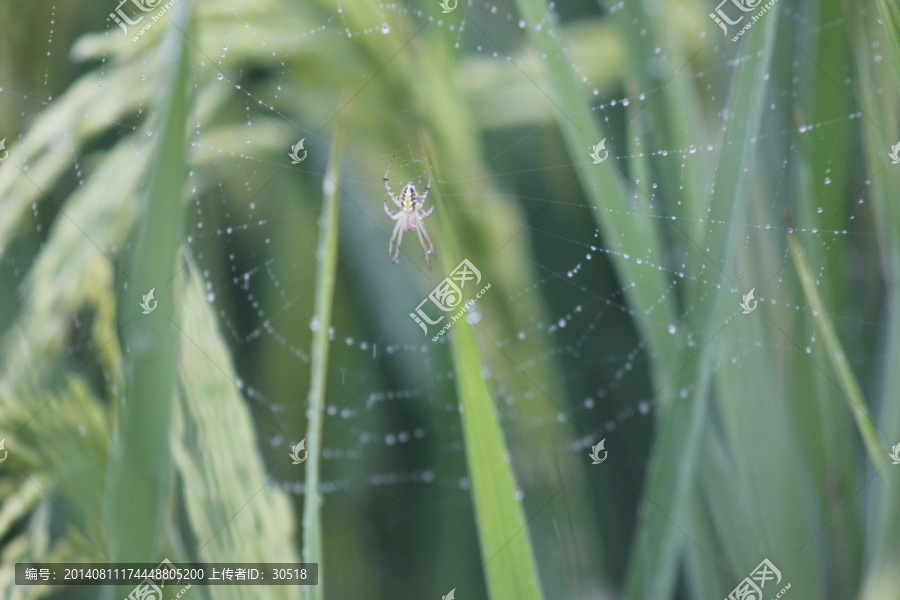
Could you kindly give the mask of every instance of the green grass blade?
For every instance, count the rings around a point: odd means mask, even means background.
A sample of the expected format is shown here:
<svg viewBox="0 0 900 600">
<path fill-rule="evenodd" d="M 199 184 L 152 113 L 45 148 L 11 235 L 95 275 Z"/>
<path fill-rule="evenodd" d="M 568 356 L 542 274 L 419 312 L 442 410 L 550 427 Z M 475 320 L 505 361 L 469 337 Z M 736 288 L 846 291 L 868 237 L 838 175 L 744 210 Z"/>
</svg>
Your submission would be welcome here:
<svg viewBox="0 0 900 600">
<path fill-rule="evenodd" d="M 192 559 L 208 562 L 230 562 L 238 555 L 243 562 L 300 562 L 295 539 L 297 531 L 293 505 L 288 494 L 276 484 L 266 466 L 253 420 L 256 414 L 235 383 L 238 378 L 230 350 L 220 331 L 214 306 L 207 299 L 204 280 L 199 269 L 189 268 L 190 277 L 179 294 L 186 317 L 181 324 L 181 355 L 179 361 L 181 377 L 181 400 L 173 418 L 172 454 L 181 484 L 181 498 L 196 547 L 189 548 Z M 209 600 L 245 600 L 248 591 L 242 586 L 217 586 L 209 589 Z M 291 586 L 273 586 L 266 590 L 265 600 L 296 600 L 296 589 Z"/>
<path fill-rule="evenodd" d="M 880 170 L 892 168 L 884 154 L 897 140 L 890 138 L 897 130 L 898 81 L 900 77 L 900 8 L 895 1 L 878 2 L 881 16 L 880 22 L 870 19 L 856 21 L 852 39 L 856 65 L 859 75 L 863 111 L 868 115 L 879 115 L 879 124 L 864 119 L 863 127 L 868 176 L 872 178 L 874 219 L 881 241 L 881 259 L 887 285 L 885 302 L 888 319 L 885 336 L 879 397 L 875 404 L 881 406 L 879 423 L 890 443 L 900 442 L 900 403 L 896 402 L 896 390 L 900 388 L 900 339 L 900 236 L 900 212 L 896 200 L 900 195 L 900 182 L 893 176 L 876 175 Z M 867 511 L 869 531 L 873 532 L 868 541 L 869 560 L 865 566 L 865 576 L 858 598 L 862 600 L 895 600 L 900 586 L 900 573 L 895 566 L 900 545 L 900 478 L 884 478 L 873 483 L 880 487 L 871 495 L 875 499 L 872 511 Z M 893 61 L 877 63 L 871 60 L 870 49 L 881 36 L 882 27 L 886 30 Z M 894 77 L 894 86 L 884 83 Z"/>
<path fill-rule="evenodd" d="M 863 395 L 850 366 L 825 305 L 820 297 L 816 283 L 795 233 L 791 232 L 788 239 L 795 267 L 803 289 L 820 329 L 830 361 L 839 379 L 842 390 L 870 458 L 876 467 L 880 468 L 887 464 L 886 454 L 888 450 L 879 436 Z"/>
<path fill-rule="evenodd" d="M 647 124 L 642 136 L 642 148 L 667 148 L 685 150 L 698 143 L 698 134 L 704 131 L 701 100 L 693 79 L 683 74 L 689 67 L 701 62 L 701 58 L 691 59 L 696 51 L 688 48 L 689 38 L 679 35 L 677 10 L 670 4 L 661 2 L 653 11 L 640 2 L 627 2 L 615 20 L 628 51 L 630 69 L 628 75 L 636 85 L 627 94 L 633 99 L 638 97 L 636 90 L 659 90 L 647 104 L 635 102 L 633 112 L 641 111 Z M 688 217 L 682 226 L 700 246 L 704 235 L 702 225 L 695 225 L 705 218 L 709 200 L 710 156 L 701 151 L 685 162 L 660 161 L 647 171 L 656 175 L 654 179 L 634 177 L 635 181 L 658 182 L 660 190 L 665 190 L 658 202 L 665 200 L 668 212 L 679 211 L 679 216 Z M 680 69 L 682 74 L 670 80 L 670 74 Z M 650 70 L 644 66 L 659 62 L 659 66 Z M 636 30 L 644 30 L 647 35 L 635 35 Z M 640 151 L 627 153 L 634 158 Z M 649 192 L 649 186 L 641 186 Z M 689 279 L 686 285 L 694 285 Z"/>
<path fill-rule="evenodd" d="M 123 345 L 126 349 L 126 385 L 127 401 L 122 408 L 120 434 L 111 445 L 112 457 L 107 485 L 106 509 L 111 536 L 111 558 L 116 561 L 153 562 L 159 559 L 160 539 L 168 527 L 168 497 L 172 471 L 170 462 L 169 435 L 171 428 L 171 407 L 176 371 L 178 331 L 171 321 L 178 321 L 178 310 L 174 302 L 174 286 L 170 284 L 180 243 L 182 215 L 182 188 L 186 158 L 186 125 L 191 87 L 188 83 L 188 57 L 192 44 L 178 28 L 170 28 L 162 44 L 171 50 L 163 54 L 163 76 L 157 100 L 158 111 L 150 121 L 151 129 L 159 138 L 149 176 L 146 217 L 139 228 L 131 276 L 135 283 L 126 295 L 120 324 L 134 318 L 123 331 Z M 182 0 L 170 14 L 181 30 L 188 30 L 193 2 Z M 155 287 L 158 310 L 142 315 L 138 305 L 142 296 Z"/>
<path fill-rule="evenodd" d="M 875 0 L 880 13 L 882 22 L 890 50 L 895 73 L 897 77 L 895 84 L 900 82 L 900 4 L 895 0 Z"/>
<path fill-rule="evenodd" d="M 320 460 L 327 374 L 328 370 L 329 330 L 331 326 L 337 265 L 339 233 L 341 164 L 344 144 L 349 127 L 350 107 L 345 107 L 339 116 L 326 173 L 323 182 L 324 203 L 322 210 L 321 234 L 317 255 L 319 266 L 316 274 L 314 328 L 312 351 L 312 370 L 309 397 L 309 418 L 306 438 L 308 455 L 305 471 L 305 496 L 303 518 L 303 557 L 305 562 L 314 562 L 319 564 L 319 584 L 307 587 L 306 599 L 324 600 L 324 563 L 321 516 Z M 347 103 L 342 99 L 341 106 Z"/>
<path fill-rule="evenodd" d="M 699 356 L 691 358 L 694 348 L 684 348 L 678 361 L 679 365 L 687 365 L 670 384 L 672 390 L 694 388 L 687 401 L 676 401 L 662 405 L 661 424 L 652 453 L 644 487 L 647 495 L 653 502 L 644 502 L 639 519 L 637 538 L 627 582 L 628 597 L 659 600 L 670 597 L 674 592 L 684 535 L 677 523 L 687 522 L 686 504 L 695 480 L 698 457 L 701 452 L 716 346 L 712 341 Z M 742 116 L 728 127 L 722 144 L 723 150 L 716 173 L 709 219 L 732 224 L 726 228 L 709 231 L 705 245 L 725 257 L 720 264 L 728 271 L 734 263 L 738 244 L 737 224 L 745 218 L 748 192 L 745 188 L 752 160 L 752 153 L 745 141 L 755 136 L 760 126 L 765 87 L 756 84 L 763 79 L 772 55 L 774 25 L 771 19 L 752 30 L 741 51 L 752 55 L 761 54 L 767 57 L 752 64 L 742 63 L 735 72 L 728 102 L 728 113 Z M 698 288 L 692 301 L 694 318 L 690 324 L 691 330 L 702 332 L 704 342 L 717 332 L 733 309 L 725 306 L 732 298 L 721 292 L 704 294 Z M 719 289 L 725 290 L 732 286 L 723 273 L 718 276 Z"/>
<path fill-rule="evenodd" d="M 547 0 L 517 0 L 517 5 L 529 26 L 530 39 L 543 59 L 547 78 L 551 82 L 555 96 L 557 121 L 572 159 L 575 163 L 588 162 L 579 172 L 579 180 L 593 207 L 596 220 L 606 240 L 614 241 L 612 260 L 622 282 L 635 282 L 637 285 L 624 285 L 630 305 L 644 309 L 658 305 L 651 315 L 643 310 L 636 310 L 634 316 L 637 326 L 650 346 L 650 354 L 659 354 L 662 369 L 654 369 L 654 377 L 658 380 L 671 376 L 675 362 L 666 325 L 676 322 L 673 297 L 669 292 L 670 283 L 662 271 L 647 269 L 635 260 L 640 258 L 648 263 L 656 263 L 665 254 L 658 226 L 658 211 L 638 192 L 634 201 L 629 201 L 611 159 L 602 165 L 591 164 L 588 149 L 606 137 L 594 120 L 593 113 L 572 72 L 558 33 L 558 23 L 554 22 L 555 13 L 547 7 Z M 635 212 L 654 216 L 637 216 Z M 539 30 L 536 23 L 544 23 Z"/>
<path fill-rule="evenodd" d="M 464 436 L 465 449 L 484 568 L 488 591 L 492 600 L 543 600 L 538 571 L 522 504 L 516 497 L 516 484 L 492 391 L 482 373 L 483 361 L 472 325 L 463 317 L 455 322 L 449 334 Z M 464 258 L 458 251 L 458 246 L 439 187 L 434 186 L 429 196 L 434 202 L 437 228 L 439 268 L 449 275 Z M 423 146 L 430 149 L 432 144 L 423 140 Z"/>
<path fill-rule="evenodd" d="M 559 424 L 556 419 L 566 396 L 565 379 L 556 360 L 532 361 L 533 356 L 551 353 L 552 338 L 531 334 L 501 348 L 488 340 L 504 339 L 530 329 L 537 315 L 546 315 L 548 307 L 539 295 L 517 293 L 540 281 L 539 257 L 530 253 L 533 241 L 522 225 L 528 222 L 514 195 L 506 195 L 517 186 L 496 182 L 482 156 L 471 150 L 481 145 L 476 118 L 469 109 L 470 97 L 433 65 L 453 65 L 452 53 L 435 52 L 420 55 L 410 69 L 420 75 L 413 88 L 426 117 L 424 126 L 434 140 L 435 165 L 447 179 L 440 181 L 440 193 L 446 200 L 456 244 L 482 272 L 491 272 L 491 292 L 480 300 L 482 312 L 499 316 L 481 325 L 482 359 L 493 366 L 490 387 L 496 391 L 502 386 L 505 395 L 535 394 L 528 403 L 519 403 L 514 411 L 506 412 L 503 427 L 509 453 L 517 457 L 515 468 L 530 479 L 521 481 L 526 496 L 522 504 L 527 514 L 544 506 L 539 517 L 529 524 L 532 539 L 559 535 L 556 524 L 569 523 L 569 536 L 562 525 L 563 544 L 548 543 L 533 547 L 539 565 L 567 563 L 567 569 L 542 570 L 540 578 L 543 589 L 574 597 L 585 584 L 574 573 L 588 574 L 596 582 L 606 579 L 603 572 L 611 569 L 610 562 L 603 559 L 605 537 L 593 526 L 596 506 L 588 491 L 588 471 L 583 469 L 583 458 L 568 450 L 568 443 L 579 433 L 571 422 Z M 451 579 L 460 567 L 460 562 L 441 558 L 439 580 Z M 498 66 L 528 86 L 532 86 L 515 68 L 505 63 Z M 501 379 L 496 376 L 501 364 L 522 366 Z M 455 549 L 440 541 L 441 551 L 445 557 L 454 557 Z M 543 500 L 558 492 L 566 481 L 565 492 L 545 506 Z M 468 535 L 465 529 L 450 525 L 454 536 Z M 394 310 L 398 302 L 409 302 L 407 295 L 386 307 L 385 312 Z M 576 526 L 567 516 L 571 512 L 580 515 Z M 538 453 L 531 452 L 537 444 L 549 451 Z M 527 424 L 540 422 L 547 424 L 535 429 Z M 416 292 L 417 297 L 430 291 L 423 288 Z"/>
</svg>

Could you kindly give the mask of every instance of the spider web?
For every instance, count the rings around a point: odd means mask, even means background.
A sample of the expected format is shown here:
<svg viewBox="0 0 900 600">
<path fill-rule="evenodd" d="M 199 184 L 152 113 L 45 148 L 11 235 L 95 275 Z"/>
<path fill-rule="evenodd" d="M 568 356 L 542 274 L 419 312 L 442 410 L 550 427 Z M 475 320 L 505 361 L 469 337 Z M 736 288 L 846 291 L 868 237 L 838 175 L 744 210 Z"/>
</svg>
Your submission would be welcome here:
<svg viewBox="0 0 900 600">
<path fill-rule="evenodd" d="M 869 182 L 865 180 L 838 219 L 820 207 L 817 222 L 788 225 L 778 215 L 798 166 L 789 160 L 767 165 L 772 204 L 736 223 L 698 216 L 668 199 L 655 174 L 644 180 L 631 174 L 633 211 L 588 206 L 576 182 L 566 183 L 576 169 L 590 167 L 590 156 L 569 157 L 554 135 L 556 111 L 548 86 L 519 52 L 501 50 L 492 39 L 524 41 L 528 29 L 558 29 L 557 20 L 579 17 L 551 3 L 543 20 L 530 24 L 504 5 L 470 1 L 460 6 L 470 18 L 460 21 L 394 3 L 382 3 L 365 18 L 340 6 L 310 16 L 307 31 L 271 33 L 227 3 L 226 36 L 247 35 L 277 58 L 265 84 L 247 85 L 254 73 L 217 73 L 218 91 L 232 106 L 230 137 L 205 135 L 214 129 L 200 107 L 191 141 L 193 151 L 223 157 L 190 172 L 186 245 L 206 283 L 207 297 L 234 352 L 242 392 L 253 405 L 269 463 L 278 463 L 304 435 L 312 331 L 320 327 L 312 306 L 322 173 L 330 145 L 332 101 L 312 94 L 305 104 L 316 118 L 301 122 L 282 107 L 303 76 L 284 45 L 308 38 L 349 45 L 405 42 L 425 26 L 449 37 L 453 60 L 536 87 L 544 100 L 539 117 L 489 131 L 483 147 L 470 149 L 479 168 L 488 174 L 478 212 L 451 195 L 444 197 L 451 215 L 497 228 L 513 219 L 527 251 L 528 282 L 500 300 L 479 302 L 478 323 L 503 322 L 503 304 L 540 307 L 511 332 L 495 326 L 491 343 L 504 354 L 525 354 L 525 361 L 502 361 L 488 342 L 483 372 L 497 398 L 498 416 L 506 433 L 527 514 L 537 514 L 544 499 L 532 457 L 524 454 L 530 441 L 561 431 L 563 443 L 551 452 L 570 453 L 585 462 L 589 447 L 630 427 L 621 444 L 631 479 L 640 483 L 660 400 L 650 380 L 650 357 L 626 293 L 641 282 L 617 279 L 613 260 L 633 261 L 638 272 L 665 274 L 667 296 L 695 292 L 671 322 L 655 321 L 655 326 L 690 348 L 699 348 L 705 337 L 686 325 L 703 297 L 732 293 L 735 312 L 746 289 L 721 289 L 713 250 L 676 231 L 720 235 L 736 224 L 747 253 L 760 243 L 782 248 L 788 229 L 800 235 L 817 258 L 815 278 L 844 277 L 832 256 L 840 250 L 859 264 L 876 233 L 866 200 Z M 328 330 L 331 347 L 323 457 L 326 527 L 344 519 L 363 530 L 384 553 L 379 564 L 402 564 L 394 574 L 422 578 L 407 559 L 421 549 L 422 530 L 457 519 L 468 525 L 457 534 L 439 533 L 449 546 L 471 552 L 457 572 L 434 575 L 442 584 L 479 569 L 470 489 L 447 337 L 433 343 L 408 316 L 442 278 L 425 268 L 419 241 L 406 236 L 399 267 L 387 261 L 387 241 L 393 224 L 381 210 L 387 197 L 381 179 L 392 156 L 391 181 L 395 194 L 407 180 L 423 190 L 433 169 L 433 191 L 459 182 L 458 175 L 429 162 L 419 139 L 404 132 L 374 143 L 369 129 L 353 126 L 348 140 L 341 188 L 341 243 L 335 320 Z M 663 86 L 625 91 L 594 76 L 595 68 L 564 48 L 574 76 L 593 99 L 591 113 L 609 132 L 620 130 L 628 108 L 651 100 L 666 86 L 687 85 L 703 91 L 716 128 L 725 123 L 726 83 L 738 66 L 763 59 L 709 39 L 719 30 L 688 6 L 699 45 L 713 45 L 718 61 L 700 69 L 680 69 L 662 56 L 646 68 L 659 71 Z M 631 161 L 640 157 L 657 173 L 666 169 L 685 177 L 691 163 L 711 160 L 726 148 L 699 136 L 685 148 L 638 147 L 637 138 L 608 145 L 609 161 L 625 174 Z M 760 134 L 736 142 L 759 154 L 773 147 L 791 149 L 865 115 L 856 109 L 811 122 L 766 121 Z M 631 219 L 654 220 L 673 234 L 668 256 L 631 255 L 618 240 L 607 239 L 594 223 L 619 214 Z M 556 537 L 563 553 L 576 551 L 580 515 L 564 504 L 547 511 L 533 526 Z M 776 307 L 812 324 L 812 309 L 778 276 L 767 292 L 756 297 L 761 308 Z M 192 72 L 198 85 L 221 65 L 239 64 L 238 42 L 205 52 Z M 550 370 L 559 374 L 554 415 L 535 413 L 527 408 L 542 392 L 539 385 L 522 386 L 522 376 L 539 380 Z M 768 94 L 770 112 L 797 98 L 808 82 L 809 64 L 791 64 L 793 79 Z M 844 332 L 887 328 L 884 321 L 868 317 L 865 308 L 851 307 L 835 317 Z M 602 508 L 631 524 L 642 493 L 635 487 L 621 498 L 599 500 Z M 51 61 L 36 92 L 0 91 L 28 103 L 52 104 Z M 381 95 L 364 93 L 371 80 L 362 80 L 352 110 L 378 115 Z M 741 353 L 719 357 L 714 369 L 740 364 L 748 355 L 783 350 L 747 342 Z M 566 598 L 600 589 L 603 582 L 580 567 Z M 787 9 L 797 29 L 815 41 L 841 20 L 815 26 Z M 293 495 L 304 496 L 302 470 L 278 476 L 278 484 Z M 6 260 L 6 276 L 21 285 L 29 267 Z M 308 160 L 292 166 L 286 153 L 302 137 Z M 581 8 L 611 18 L 625 7 L 620 3 Z M 821 340 L 814 327 L 802 351 L 821 354 Z M 610 534 L 615 546 L 628 547 L 628 526 Z M 390 77 L 402 64 L 392 63 L 370 77 Z M 35 229 L 42 233 L 47 222 L 35 204 Z M 137 124 L 118 122 L 120 134 L 139 130 Z M 399 589 L 372 576 L 372 581 L 394 595 Z M 694 390 L 686 386 L 670 393 L 686 399 Z M 775 54 L 791 48 L 790 40 L 775 43 Z M 411 122 L 426 118 L 403 105 Z M 623 558 L 609 558 L 616 571 L 625 568 Z M 76 167 L 78 186 L 86 182 L 80 162 Z M 53 20 L 46 46 L 55 49 Z M 834 161 L 843 160 L 844 148 L 833 150 Z M 828 172 L 812 174 L 830 186 Z M 639 28 L 620 35 L 646 36 Z M 876 46 L 871 61 L 883 60 Z M 593 481 L 592 492 L 609 480 Z"/>
</svg>

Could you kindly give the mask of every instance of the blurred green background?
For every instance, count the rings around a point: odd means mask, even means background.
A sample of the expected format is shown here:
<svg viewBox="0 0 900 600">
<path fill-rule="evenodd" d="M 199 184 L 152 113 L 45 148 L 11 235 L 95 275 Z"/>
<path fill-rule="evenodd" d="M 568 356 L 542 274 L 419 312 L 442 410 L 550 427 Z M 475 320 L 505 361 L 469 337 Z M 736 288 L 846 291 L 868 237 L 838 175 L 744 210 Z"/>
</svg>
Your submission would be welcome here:
<svg viewBox="0 0 900 600">
<path fill-rule="evenodd" d="M 321 586 L 192 586 L 183 599 L 440 598 L 453 590 L 458 600 L 724 598 L 766 558 L 781 571 L 762 597 L 816 598 L 900 600 L 900 471 L 889 455 L 900 439 L 900 184 L 889 154 L 898 140 L 899 5 L 892 1 L 779 0 L 735 44 L 710 18 L 711 0 L 463 2 L 445 14 L 438 2 L 179 0 L 137 42 L 130 39 L 163 5 L 152 6 L 126 36 L 108 16 L 118 5 L 5 1 L 0 6 L 0 136 L 9 154 L 0 167 L 0 434 L 9 455 L 0 465 L 0 598 L 125 598 L 131 588 L 15 586 L 16 562 L 319 562 Z M 435 343 L 408 316 L 464 258 L 477 267 L 487 294 Z M 390 180 L 395 195 L 410 181 L 422 192 L 433 176 L 425 223 L 437 249 L 430 271 L 414 232 L 406 233 L 398 266 L 386 257 L 391 229 L 382 177 L 393 155 Z M 609 459 L 593 465 L 588 451 L 603 439 Z M 308 461 L 292 465 L 291 448 L 305 439 Z M 159 308 L 145 315 L 138 304 L 152 288 Z M 609 158 L 595 165 L 589 151 L 603 139 Z M 287 153 L 302 139 L 307 158 L 293 165 Z M 752 288 L 759 306 L 745 315 L 739 304 Z"/>
</svg>

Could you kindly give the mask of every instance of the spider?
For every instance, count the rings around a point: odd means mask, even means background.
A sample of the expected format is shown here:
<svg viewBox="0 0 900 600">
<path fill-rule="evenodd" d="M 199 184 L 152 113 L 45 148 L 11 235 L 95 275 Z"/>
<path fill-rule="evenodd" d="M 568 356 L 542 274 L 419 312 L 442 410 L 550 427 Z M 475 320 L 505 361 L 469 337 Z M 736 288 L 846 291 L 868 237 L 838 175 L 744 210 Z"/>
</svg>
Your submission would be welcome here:
<svg viewBox="0 0 900 600">
<path fill-rule="evenodd" d="M 383 178 L 388 195 L 402 211 L 390 211 L 385 200 L 384 205 L 385 212 L 396 222 L 389 243 L 389 259 L 399 264 L 399 254 L 403 231 L 416 231 L 420 242 L 425 252 L 426 265 L 431 269 L 429 255 L 435 255 L 433 245 L 423 223 L 424 218 L 430 215 L 434 209 L 434 205 L 426 211 L 421 210 L 430 189 L 431 177 L 423 194 L 419 197 L 413 182 L 408 182 L 401 192 L 399 199 L 393 194 L 389 183 L 388 174 L 394 159 L 393 155 Z"/>
</svg>

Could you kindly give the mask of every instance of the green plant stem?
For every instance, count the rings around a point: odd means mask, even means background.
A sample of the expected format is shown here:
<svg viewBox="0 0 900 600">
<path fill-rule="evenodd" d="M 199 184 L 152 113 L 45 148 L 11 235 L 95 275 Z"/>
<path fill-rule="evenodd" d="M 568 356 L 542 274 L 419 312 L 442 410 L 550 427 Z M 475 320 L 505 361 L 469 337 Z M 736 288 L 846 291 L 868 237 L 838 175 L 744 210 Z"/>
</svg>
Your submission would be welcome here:
<svg viewBox="0 0 900 600">
<path fill-rule="evenodd" d="M 345 107 L 338 118 L 328 166 L 323 179 L 323 190 L 324 202 L 320 223 L 321 235 L 316 255 L 319 266 L 316 276 L 314 326 L 312 350 L 312 370 L 309 397 L 309 418 L 306 438 L 308 455 L 305 473 L 305 497 L 303 517 L 303 561 L 319 563 L 319 585 L 307 586 L 306 597 L 310 600 L 324 600 L 324 564 L 321 516 L 320 508 L 322 500 L 319 476 L 327 374 L 328 370 L 329 337 L 328 331 L 331 326 L 337 265 L 339 234 L 341 162 L 344 142 L 349 126 L 350 107 Z"/>
</svg>

